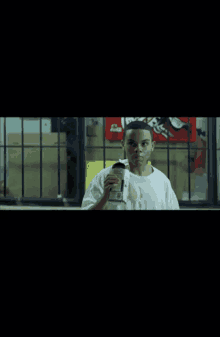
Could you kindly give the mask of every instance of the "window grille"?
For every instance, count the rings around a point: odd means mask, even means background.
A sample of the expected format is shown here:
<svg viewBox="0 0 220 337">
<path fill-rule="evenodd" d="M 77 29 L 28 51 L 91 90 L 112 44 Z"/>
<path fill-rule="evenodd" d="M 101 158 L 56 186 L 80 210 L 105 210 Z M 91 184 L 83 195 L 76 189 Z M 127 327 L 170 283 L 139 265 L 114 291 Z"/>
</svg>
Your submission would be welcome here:
<svg viewBox="0 0 220 337">
<path fill-rule="evenodd" d="M 74 207 L 80 207 L 81 205 L 84 193 L 84 184 L 85 178 L 83 172 L 85 171 L 84 166 L 84 118 L 74 117 L 20 117 L 21 123 L 21 145 L 16 144 L 8 145 L 6 129 L 6 124 L 10 117 L 0 117 L 0 130 L 1 134 L 0 141 L 0 178 L 1 180 L 3 175 L 3 184 L 0 185 L 0 204 L 7 205 L 27 205 L 50 206 L 64 206 L 67 204 Z M 27 198 L 24 193 L 25 189 L 24 173 L 25 158 L 24 153 L 25 149 L 30 147 L 33 148 L 38 148 L 40 151 L 40 168 L 39 172 L 40 178 L 40 187 L 39 185 L 40 194 L 40 198 Z M 57 166 L 56 170 L 57 174 L 57 198 L 42 198 L 44 188 L 42 176 L 43 162 L 42 150 L 47 148 L 53 148 L 58 149 Z M 10 176 L 10 170 L 7 163 L 8 158 L 7 153 L 10 148 L 20 148 L 22 161 L 21 167 L 22 185 L 21 197 L 9 197 L 8 194 L 7 175 Z M 40 127 L 40 144 L 38 145 L 24 146 L 24 121 L 28 121 L 39 121 Z M 50 132 L 57 132 L 58 136 L 58 142 L 53 146 L 48 146 L 43 144 L 42 120 L 43 118 L 51 119 L 51 128 L 54 121 L 56 121 L 56 130 Z M 61 167 L 60 152 L 62 148 L 66 148 L 66 156 L 67 160 L 66 165 L 67 182 L 65 195 L 61 193 Z M 66 132 L 66 144 L 61 143 L 61 132 Z M 74 124 L 75 128 L 71 127 L 72 123 Z"/>
</svg>

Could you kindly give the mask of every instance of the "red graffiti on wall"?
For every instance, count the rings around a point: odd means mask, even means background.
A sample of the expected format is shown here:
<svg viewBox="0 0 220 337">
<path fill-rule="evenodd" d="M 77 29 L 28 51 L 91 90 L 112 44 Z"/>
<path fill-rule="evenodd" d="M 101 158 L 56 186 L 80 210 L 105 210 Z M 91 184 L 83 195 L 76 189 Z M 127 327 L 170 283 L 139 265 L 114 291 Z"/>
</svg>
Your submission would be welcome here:
<svg viewBox="0 0 220 337">
<path fill-rule="evenodd" d="M 159 142 L 167 142 L 169 137 L 169 143 L 185 143 L 189 141 L 194 143 L 196 140 L 196 117 L 106 117 L 106 138 L 110 141 L 122 140 L 125 126 L 126 125 L 133 121 L 142 121 L 146 123 L 151 126 L 154 132 L 154 141 Z"/>
</svg>

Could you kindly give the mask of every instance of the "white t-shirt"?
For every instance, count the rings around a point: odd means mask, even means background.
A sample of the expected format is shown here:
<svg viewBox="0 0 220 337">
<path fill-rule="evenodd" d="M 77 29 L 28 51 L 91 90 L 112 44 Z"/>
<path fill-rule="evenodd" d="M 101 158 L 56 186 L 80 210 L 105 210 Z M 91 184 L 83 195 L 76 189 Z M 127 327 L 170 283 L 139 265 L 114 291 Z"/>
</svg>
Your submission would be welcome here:
<svg viewBox="0 0 220 337">
<path fill-rule="evenodd" d="M 128 160 L 118 160 L 125 165 L 129 175 L 127 189 L 126 198 L 123 210 L 180 210 L 179 203 L 170 181 L 164 173 L 152 166 L 153 170 L 153 173 L 146 177 L 138 176 L 130 172 Z M 106 178 L 110 173 L 112 169 L 112 165 L 111 167 L 104 169 L 93 179 L 88 188 L 83 199 L 81 210 L 89 210 L 94 207 L 104 194 L 104 182 Z M 103 209 L 104 210 L 121 210 L 122 208 L 121 203 L 107 202 Z"/>
</svg>

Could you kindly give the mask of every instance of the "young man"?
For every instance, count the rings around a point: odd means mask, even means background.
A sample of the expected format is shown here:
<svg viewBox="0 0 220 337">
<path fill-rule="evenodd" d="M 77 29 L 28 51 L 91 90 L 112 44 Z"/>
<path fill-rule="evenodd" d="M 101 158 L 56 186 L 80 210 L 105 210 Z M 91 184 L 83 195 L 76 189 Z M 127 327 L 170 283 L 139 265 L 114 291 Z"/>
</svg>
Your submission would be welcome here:
<svg viewBox="0 0 220 337">
<path fill-rule="evenodd" d="M 135 121 L 125 127 L 124 137 L 122 141 L 122 145 L 126 153 L 127 160 L 120 160 L 118 161 L 124 164 L 127 170 L 126 180 L 124 186 L 126 190 L 125 197 L 126 195 L 125 206 L 125 210 L 179 210 L 179 203 L 168 178 L 160 171 L 151 165 L 147 164 L 155 148 L 156 142 L 153 142 L 153 129 L 147 124 L 145 122 Z M 81 208 L 81 210 L 117 210 L 117 203 L 108 201 L 109 199 L 110 190 L 114 184 L 116 184 L 120 181 L 111 172 L 112 166 L 102 170 L 91 182 L 85 194 Z"/>
</svg>

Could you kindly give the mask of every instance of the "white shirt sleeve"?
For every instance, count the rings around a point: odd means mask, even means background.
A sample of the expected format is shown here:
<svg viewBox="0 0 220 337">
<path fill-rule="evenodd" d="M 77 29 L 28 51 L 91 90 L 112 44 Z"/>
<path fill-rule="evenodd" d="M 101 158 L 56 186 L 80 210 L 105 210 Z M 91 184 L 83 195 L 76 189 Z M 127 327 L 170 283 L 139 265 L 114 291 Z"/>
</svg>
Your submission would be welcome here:
<svg viewBox="0 0 220 337">
<path fill-rule="evenodd" d="M 84 196 L 81 207 L 81 210 L 89 210 L 94 207 L 99 200 L 101 200 L 101 199 L 104 194 L 104 175 L 103 177 L 102 173 L 100 173 L 96 175 L 96 176 L 91 182 Z"/>
<path fill-rule="evenodd" d="M 167 196 L 167 210 L 180 210 L 180 208 L 178 200 L 176 195 L 173 189 L 170 181 L 169 180 L 167 187 L 166 198 Z"/>
</svg>

